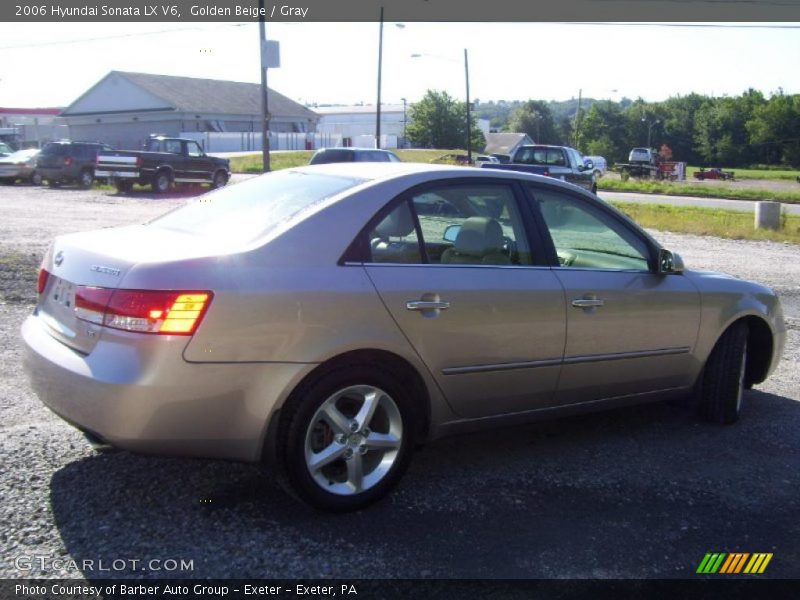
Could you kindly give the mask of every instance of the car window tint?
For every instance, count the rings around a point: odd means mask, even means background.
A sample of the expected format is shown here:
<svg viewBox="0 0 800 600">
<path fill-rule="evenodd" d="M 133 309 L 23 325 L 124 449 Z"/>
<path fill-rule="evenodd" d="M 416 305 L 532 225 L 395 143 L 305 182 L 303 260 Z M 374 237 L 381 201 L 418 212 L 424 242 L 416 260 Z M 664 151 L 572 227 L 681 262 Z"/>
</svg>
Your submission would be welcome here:
<svg viewBox="0 0 800 600">
<path fill-rule="evenodd" d="M 328 150 L 320 151 L 314 154 L 309 164 L 313 165 L 320 164 L 324 164 L 342 162 L 352 162 L 355 160 L 354 155 L 354 151 L 348 150 L 326 149 Z"/>
<path fill-rule="evenodd" d="M 169 153 L 178 154 L 182 154 L 181 142 L 177 140 L 164 140 L 163 144 L 165 152 Z"/>
<path fill-rule="evenodd" d="M 526 238 L 512 188 L 501 184 L 465 184 L 439 187 L 432 191 L 417 194 L 411 199 L 419 220 L 428 261 L 434 264 L 532 265 L 530 247 Z"/>
<path fill-rule="evenodd" d="M 376 263 L 417 264 L 422 262 L 422 256 L 419 242 L 412 213 L 407 202 L 403 201 L 399 204 L 374 227 L 368 233 L 368 238 L 371 256 L 370 261 Z"/>
<path fill-rule="evenodd" d="M 564 267 L 583 269 L 626 270 L 648 270 L 648 247 L 644 241 L 603 211 L 568 195 L 531 186 L 531 191 L 540 208 L 541 213 L 554 244 L 560 265 Z"/>
</svg>

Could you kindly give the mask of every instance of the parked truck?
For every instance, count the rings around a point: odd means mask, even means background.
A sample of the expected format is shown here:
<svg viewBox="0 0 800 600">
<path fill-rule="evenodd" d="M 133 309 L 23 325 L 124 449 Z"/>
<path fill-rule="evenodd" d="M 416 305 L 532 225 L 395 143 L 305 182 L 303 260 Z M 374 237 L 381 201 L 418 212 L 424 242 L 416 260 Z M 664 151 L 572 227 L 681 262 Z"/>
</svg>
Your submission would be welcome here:
<svg viewBox="0 0 800 600">
<path fill-rule="evenodd" d="M 482 163 L 480 168 L 489 168 L 519 171 L 554 177 L 579 186 L 596 193 L 597 187 L 594 166 L 591 161 L 586 162 L 580 153 L 573 148 L 561 146 L 541 145 L 524 145 L 517 148 L 511 157 L 511 161 L 507 164 L 493 163 Z"/>
<path fill-rule="evenodd" d="M 166 193 L 176 184 L 209 184 L 213 188 L 223 187 L 230 178 L 229 160 L 208 156 L 195 140 L 153 135 L 148 138 L 143 151 L 124 151 L 104 152 L 98 155 L 96 163 L 95 178 L 106 178 L 121 192 L 128 193 L 134 184 L 149 185 L 155 193 Z"/>
</svg>

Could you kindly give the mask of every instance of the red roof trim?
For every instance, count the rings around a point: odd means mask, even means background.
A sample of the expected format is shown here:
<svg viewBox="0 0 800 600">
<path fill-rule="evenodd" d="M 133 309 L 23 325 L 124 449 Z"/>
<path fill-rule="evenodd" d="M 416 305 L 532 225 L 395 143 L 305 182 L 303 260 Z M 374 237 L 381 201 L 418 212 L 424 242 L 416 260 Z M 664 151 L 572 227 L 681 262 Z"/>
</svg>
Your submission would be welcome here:
<svg viewBox="0 0 800 600">
<path fill-rule="evenodd" d="M 4 108 L 0 107 L 0 114 L 9 114 L 32 115 L 60 115 L 63 110 L 62 108 Z"/>
</svg>

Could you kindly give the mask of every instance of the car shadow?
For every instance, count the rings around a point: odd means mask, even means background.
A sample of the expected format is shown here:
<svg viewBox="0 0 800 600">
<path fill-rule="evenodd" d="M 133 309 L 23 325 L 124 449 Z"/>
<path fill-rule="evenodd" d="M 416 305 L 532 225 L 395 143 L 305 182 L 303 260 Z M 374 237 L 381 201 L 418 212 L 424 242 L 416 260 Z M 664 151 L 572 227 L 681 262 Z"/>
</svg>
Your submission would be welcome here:
<svg viewBox="0 0 800 600">
<path fill-rule="evenodd" d="M 759 391 L 750 391 L 738 425 L 723 427 L 699 422 L 684 409 L 658 403 L 443 439 L 416 453 L 410 469 L 393 495 L 366 510 L 337 516 L 311 510 L 282 492 L 274 477 L 260 467 L 228 462 L 151 457 L 122 452 L 96 455 L 64 466 L 53 475 L 50 487 L 54 518 L 68 553 L 76 562 L 136 558 L 193 560 L 194 570 L 179 572 L 148 571 L 148 577 L 421 577 L 476 578 L 691 577 L 706 552 L 775 552 L 768 572 L 770 577 L 798 577 L 797 516 L 800 512 L 800 402 Z M 127 567 L 111 574 L 123 577 L 142 575 Z M 87 579 L 110 576 L 84 568 Z"/>
</svg>

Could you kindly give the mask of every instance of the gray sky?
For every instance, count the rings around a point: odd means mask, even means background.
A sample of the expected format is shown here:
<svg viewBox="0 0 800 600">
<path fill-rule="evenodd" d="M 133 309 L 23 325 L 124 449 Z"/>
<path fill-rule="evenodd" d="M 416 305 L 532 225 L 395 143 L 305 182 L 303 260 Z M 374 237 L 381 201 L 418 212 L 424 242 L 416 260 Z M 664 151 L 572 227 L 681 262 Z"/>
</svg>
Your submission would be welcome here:
<svg viewBox="0 0 800 600">
<path fill-rule="evenodd" d="M 751 87 L 769 94 L 781 88 L 788 93 L 800 93 L 800 23 L 773 24 L 770 28 L 744 26 L 736 27 L 522 23 L 408 23 L 384 25 L 383 103 L 399 103 L 403 96 L 413 103 L 429 88 L 442 89 L 459 99 L 464 95 L 463 48 L 469 50 L 471 97 L 482 100 L 569 99 L 582 90 L 585 97 L 620 99 L 624 96 L 656 101 L 678 94 L 736 95 Z M 0 23 L 0 107 L 66 106 L 111 70 L 118 70 L 259 82 L 258 24 L 198 23 Z M 282 68 L 270 70 L 269 86 L 299 102 L 373 104 L 376 98 L 378 23 L 268 23 L 268 38 L 280 41 Z"/>
</svg>

